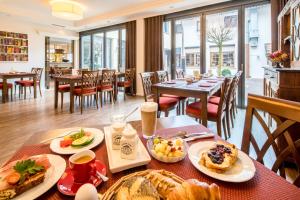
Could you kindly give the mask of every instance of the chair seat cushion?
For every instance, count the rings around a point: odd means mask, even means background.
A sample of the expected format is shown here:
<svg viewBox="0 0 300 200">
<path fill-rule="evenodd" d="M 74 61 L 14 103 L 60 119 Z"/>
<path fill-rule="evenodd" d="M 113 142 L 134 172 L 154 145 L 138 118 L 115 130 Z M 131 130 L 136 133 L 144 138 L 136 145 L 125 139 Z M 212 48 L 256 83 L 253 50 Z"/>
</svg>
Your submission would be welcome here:
<svg viewBox="0 0 300 200">
<path fill-rule="evenodd" d="M 201 117 L 201 111 L 202 103 L 200 102 L 196 102 L 188 105 L 186 109 L 186 113 L 194 116 L 198 116 Z M 212 118 L 216 119 L 218 116 L 218 105 L 213 104 L 209 103 L 207 105 L 208 118 Z"/>
<path fill-rule="evenodd" d="M 58 90 L 61 91 L 65 91 L 63 92 L 67 91 L 70 91 L 70 85 L 68 84 L 64 84 L 66 85 L 59 85 Z"/>
<path fill-rule="evenodd" d="M 131 81 L 120 81 L 117 83 L 118 87 L 131 87 Z"/>
<path fill-rule="evenodd" d="M 183 97 L 179 96 L 166 94 L 162 94 L 162 98 L 163 97 L 175 98 L 179 100 L 183 100 L 187 99 L 187 97 Z"/>
<path fill-rule="evenodd" d="M 22 86 L 33 86 L 34 84 L 33 80 L 21 80 L 17 82 L 19 83 L 18 84 Z M 39 81 L 36 81 L 37 84 L 39 84 Z"/>
<path fill-rule="evenodd" d="M 173 107 L 176 106 L 177 102 L 178 104 L 178 99 L 174 98 L 166 97 L 160 97 L 159 100 L 159 105 L 160 109 L 165 110 L 163 109 L 168 109 Z"/>
<path fill-rule="evenodd" d="M 214 96 L 213 96 L 209 98 L 208 102 L 214 104 L 218 105 L 220 102 L 220 97 Z"/>
<path fill-rule="evenodd" d="M 82 88 L 84 89 L 80 88 L 75 88 L 74 91 L 74 95 L 88 94 L 92 93 L 91 94 L 96 92 L 96 88 Z"/>
<path fill-rule="evenodd" d="M 111 85 L 100 85 L 98 86 L 97 87 L 98 92 L 99 91 L 108 90 L 112 90 L 113 88 L 113 86 Z"/>
<path fill-rule="evenodd" d="M 13 86 L 13 84 L 11 83 L 7 83 L 7 86 L 10 90 Z M 3 84 L 4 83 L 0 82 L 0 87 L 1 91 L 3 88 Z"/>
</svg>

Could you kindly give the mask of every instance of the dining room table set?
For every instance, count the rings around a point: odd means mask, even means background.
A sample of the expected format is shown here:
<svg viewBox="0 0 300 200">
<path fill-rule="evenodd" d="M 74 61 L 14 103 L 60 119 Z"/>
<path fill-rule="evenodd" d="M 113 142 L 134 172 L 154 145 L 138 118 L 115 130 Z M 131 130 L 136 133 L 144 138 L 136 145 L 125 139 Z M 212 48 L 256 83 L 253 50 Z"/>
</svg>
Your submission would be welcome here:
<svg viewBox="0 0 300 200">
<path fill-rule="evenodd" d="M 196 200 L 207 199 L 211 200 L 226 199 L 299 199 L 300 191 L 296 186 L 288 182 L 261 164 L 252 159 L 233 144 L 226 142 L 214 134 L 207 128 L 184 116 L 156 119 L 158 105 L 154 102 L 145 102 L 140 107 L 141 121 L 127 122 L 126 115 L 112 115 L 110 125 L 96 125 L 92 128 L 86 127 L 75 127 L 52 130 L 45 134 L 34 134 L 0 170 L 0 199 L 47 199 L 108 200 L 139 199 Z"/>
</svg>

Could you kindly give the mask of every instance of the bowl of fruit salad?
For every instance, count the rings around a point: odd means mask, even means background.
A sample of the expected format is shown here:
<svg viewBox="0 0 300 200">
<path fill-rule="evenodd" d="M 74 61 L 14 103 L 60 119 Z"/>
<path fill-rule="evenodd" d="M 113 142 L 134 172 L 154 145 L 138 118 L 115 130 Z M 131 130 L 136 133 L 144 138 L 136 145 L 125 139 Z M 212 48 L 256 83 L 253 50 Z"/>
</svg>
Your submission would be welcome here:
<svg viewBox="0 0 300 200">
<path fill-rule="evenodd" d="M 169 163 L 174 163 L 180 161 L 184 159 L 187 153 L 188 148 L 188 144 L 181 138 L 176 137 L 176 138 L 165 139 L 160 137 L 155 137 L 147 141 L 147 147 L 151 155 L 156 159 L 162 162 Z"/>
</svg>

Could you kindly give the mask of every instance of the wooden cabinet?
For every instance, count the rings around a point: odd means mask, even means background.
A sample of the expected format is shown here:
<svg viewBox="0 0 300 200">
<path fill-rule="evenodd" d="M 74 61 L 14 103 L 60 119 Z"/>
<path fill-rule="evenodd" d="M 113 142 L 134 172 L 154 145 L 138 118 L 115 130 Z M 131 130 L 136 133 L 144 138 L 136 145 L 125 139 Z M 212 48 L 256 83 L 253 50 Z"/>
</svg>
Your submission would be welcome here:
<svg viewBox="0 0 300 200">
<path fill-rule="evenodd" d="M 267 96 L 280 98 L 288 100 L 300 102 L 300 68 L 280 68 L 264 67 L 264 95 Z"/>
</svg>

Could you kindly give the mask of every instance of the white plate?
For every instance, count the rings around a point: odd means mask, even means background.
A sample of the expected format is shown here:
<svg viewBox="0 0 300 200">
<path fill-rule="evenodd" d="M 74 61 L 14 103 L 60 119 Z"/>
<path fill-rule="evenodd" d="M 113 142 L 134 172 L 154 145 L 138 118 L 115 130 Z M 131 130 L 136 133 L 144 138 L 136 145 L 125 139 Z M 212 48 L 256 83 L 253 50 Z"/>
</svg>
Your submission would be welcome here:
<svg viewBox="0 0 300 200">
<path fill-rule="evenodd" d="M 215 142 L 211 141 L 204 141 L 206 142 L 201 142 L 191 145 L 188 152 L 189 158 L 192 163 L 198 170 L 207 175 L 213 178 L 224 181 L 229 182 L 244 182 L 249 180 L 252 179 L 255 174 L 256 169 L 253 162 L 249 157 L 248 155 L 243 152 L 239 150 L 238 151 L 238 158 L 236 162 L 233 167 L 223 173 L 220 173 L 214 172 L 210 170 L 204 166 L 200 164 L 199 165 L 200 156 L 202 153 L 212 147 Z"/>
<path fill-rule="evenodd" d="M 80 152 L 84 150 L 89 150 L 97 146 L 102 142 L 104 138 L 104 134 L 101 130 L 93 128 L 81 128 L 84 130 L 88 132 L 90 132 L 94 134 L 94 139 L 91 144 L 88 145 L 80 148 L 75 148 L 70 146 L 65 148 L 60 147 L 60 141 L 64 138 L 58 138 L 51 141 L 50 148 L 53 152 L 60 154 L 66 155 L 73 154 Z M 72 129 L 60 129 L 61 134 L 59 135 L 64 135 Z M 78 128 L 74 128 L 74 130 L 79 130 Z"/>
<path fill-rule="evenodd" d="M 57 155 L 50 154 L 46 154 L 51 164 L 51 167 L 46 171 L 44 182 L 19 195 L 12 199 L 16 200 L 35 199 L 43 194 L 49 190 L 52 186 L 56 184 L 56 183 L 60 178 L 64 172 L 66 168 L 66 164 L 65 160 L 61 157 Z"/>
<path fill-rule="evenodd" d="M 109 163 L 109 168 L 112 173 L 120 172 L 121 171 L 132 168 L 148 164 L 151 160 L 151 158 L 148 152 L 143 144 L 139 138 L 138 142 L 138 146 L 137 157 L 135 160 L 130 160 L 122 159 L 120 156 L 120 150 L 114 150 L 112 149 L 112 145 L 110 127 L 104 127 L 105 137 L 105 139 L 107 151 Z"/>
</svg>

